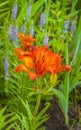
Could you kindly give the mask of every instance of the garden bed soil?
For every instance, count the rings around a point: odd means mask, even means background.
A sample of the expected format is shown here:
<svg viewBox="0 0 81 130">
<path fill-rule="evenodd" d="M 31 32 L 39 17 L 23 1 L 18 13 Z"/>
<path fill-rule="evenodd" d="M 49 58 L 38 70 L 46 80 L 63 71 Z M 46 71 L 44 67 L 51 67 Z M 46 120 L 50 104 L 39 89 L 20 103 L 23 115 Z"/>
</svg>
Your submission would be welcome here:
<svg viewBox="0 0 81 130">
<path fill-rule="evenodd" d="M 77 110 L 75 111 L 71 108 L 70 107 L 69 114 L 69 126 L 67 127 L 65 126 L 63 113 L 61 111 L 59 107 L 58 103 L 56 99 L 55 99 L 51 101 L 51 106 L 48 111 L 48 113 L 50 117 L 50 119 L 43 125 L 46 126 L 45 130 L 81 130 L 81 126 L 80 128 L 77 124 L 78 124 L 78 114 Z M 75 121 L 74 126 L 73 123 L 74 119 Z M 73 124 L 73 128 L 72 126 Z"/>
</svg>

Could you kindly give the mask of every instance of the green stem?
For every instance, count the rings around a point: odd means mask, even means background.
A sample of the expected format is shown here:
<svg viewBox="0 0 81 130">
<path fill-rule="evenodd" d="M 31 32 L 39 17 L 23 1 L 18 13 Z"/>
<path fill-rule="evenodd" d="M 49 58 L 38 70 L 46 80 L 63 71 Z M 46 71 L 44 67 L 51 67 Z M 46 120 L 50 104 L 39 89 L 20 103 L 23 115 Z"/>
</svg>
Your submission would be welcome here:
<svg viewBox="0 0 81 130">
<path fill-rule="evenodd" d="M 68 116 L 67 114 L 65 117 L 65 125 L 68 126 L 68 120 L 69 122 Z"/>
<path fill-rule="evenodd" d="M 65 93 L 64 94 L 66 98 L 66 102 L 67 106 L 66 104 L 67 112 L 65 115 L 65 123 L 68 127 L 68 120 L 69 122 L 68 115 L 68 109 L 69 95 L 69 73 L 70 72 L 66 73 L 65 84 Z M 65 51 L 65 57 L 66 63 L 68 66 L 69 62 L 69 58 L 68 45 L 68 40 L 67 38 Z"/>
<path fill-rule="evenodd" d="M 38 112 L 40 106 L 41 100 L 41 91 L 42 89 L 41 78 L 38 78 L 37 81 L 38 90 L 38 94 L 36 104 L 34 112 L 34 116 L 36 116 Z"/>
</svg>

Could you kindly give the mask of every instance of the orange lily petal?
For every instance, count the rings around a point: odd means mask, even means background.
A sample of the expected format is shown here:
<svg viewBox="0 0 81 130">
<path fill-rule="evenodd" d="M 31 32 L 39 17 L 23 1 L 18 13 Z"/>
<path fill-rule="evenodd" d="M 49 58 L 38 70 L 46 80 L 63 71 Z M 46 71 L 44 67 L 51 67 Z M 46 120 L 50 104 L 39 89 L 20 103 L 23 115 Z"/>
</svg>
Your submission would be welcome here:
<svg viewBox="0 0 81 130">
<path fill-rule="evenodd" d="M 27 71 L 28 71 L 26 67 L 23 65 L 18 65 L 16 68 L 16 72 Z"/>
<path fill-rule="evenodd" d="M 16 52 L 15 55 L 18 56 L 19 60 L 21 58 L 19 57 L 25 53 L 24 50 L 23 50 L 19 48 L 15 48 Z"/>
<path fill-rule="evenodd" d="M 38 75 L 37 74 L 30 71 L 28 71 L 28 73 L 31 81 L 32 80 L 33 80 L 37 78 L 38 77 L 40 76 Z"/>
<path fill-rule="evenodd" d="M 69 65 L 64 65 L 63 67 L 65 68 L 67 72 L 69 72 L 71 68 Z"/>
<path fill-rule="evenodd" d="M 29 56 L 25 56 L 27 57 L 23 57 L 24 65 L 28 68 L 33 68 L 34 64 L 32 58 Z"/>
<path fill-rule="evenodd" d="M 20 39 L 21 41 L 25 36 L 25 34 L 21 33 L 17 34 L 17 35 Z"/>
</svg>

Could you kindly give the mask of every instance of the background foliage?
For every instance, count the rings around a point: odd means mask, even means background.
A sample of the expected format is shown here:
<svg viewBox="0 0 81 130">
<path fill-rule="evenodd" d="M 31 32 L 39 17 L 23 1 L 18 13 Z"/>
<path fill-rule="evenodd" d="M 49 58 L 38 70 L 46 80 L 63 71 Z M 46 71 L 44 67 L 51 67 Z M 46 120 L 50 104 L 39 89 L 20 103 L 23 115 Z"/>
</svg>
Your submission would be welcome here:
<svg viewBox="0 0 81 130">
<path fill-rule="evenodd" d="M 31 123 L 30 125 L 31 119 L 33 120 L 33 124 L 38 124 L 34 126 L 32 130 L 36 130 L 38 128 L 41 130 L 44 128 L 39 128 L 39 126 L 49 118 L 47 114 L 45 114 L 45 113 L 50 105 L 47 103 L 44 108 L 38 115 L 37 117 L 33 117 L 32 114 L 33 110 L 35 106 L 35 101 L 37 97 L 37 94 L 35 90 L 34 92 L 35 81 L 31 81 L 26 73 L 15 73 L 15 68 L 18 64 L 17 58 L 14 55 L 15 51 L 15 47 L 21 47 L 20 42 L 16 35 L 18 33 L 22 31 L 27 34 L 32 34 L 36 39 L 36 45 L 44 46 L 48 41 L 49 45 L 49 46 L 51 50 L 61 55 L 65 64 L 70 64 L 71 68 L 71 69 L 70 73 L 64 73 L 64 72 L 58 76 L 58 81 L 56 87 L 51 90 L 51 96 L 47 95 L 43 96 L 43 100 L 50 101 L 51 97 L 52 99 L 54 94 L 59 100 L 58 103 L 64 115 L 66 125 L 68 125 L 68 112 L 70 104 L 74 105 L 81 100 L 80 96 L 81 78 L 81 42 L 81 15 L 80 0 L 71 0 L 73 1 L 68 0 L 64 1 L 65 0 L 56 0 L 55 2 L 51 0 L 36 0 L 14 0 L 16 1 L 10 0 L 0 0 L 0 98 L 1 96 L 0 105 L 0 118 L 3 119 L 0 126 L 3 130 L 6 126 L 6 130 L 13 128 L 17 130 L 21 130 L 19 129 L 25 130 L 30 129 Z M 46 81 L 48 84 L 48 78 L 47 76 Z M 14 112 L 15 116 L 12 116 Z M 78 107 L 76 104 L 76 108 Z M 3 114 L 5 111 L 5 115 Z M 69 99 L 70 96 L 70 101 Z"/>
</svg>

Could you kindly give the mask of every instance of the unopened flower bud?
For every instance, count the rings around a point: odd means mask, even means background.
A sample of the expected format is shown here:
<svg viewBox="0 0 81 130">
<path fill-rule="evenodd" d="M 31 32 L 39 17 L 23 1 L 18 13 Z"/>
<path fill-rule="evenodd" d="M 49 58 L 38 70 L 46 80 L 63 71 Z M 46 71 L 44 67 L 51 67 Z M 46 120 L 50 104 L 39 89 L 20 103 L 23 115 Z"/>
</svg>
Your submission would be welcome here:
<svg viewBox="0 0 81 130">
<path fill-rule="evenodd" d="M 51 83 L 55 85 L 57 81 L 57 74 L 53 74 L 53 72 L 50 77 L 50 83 Z"/>
</svg>

